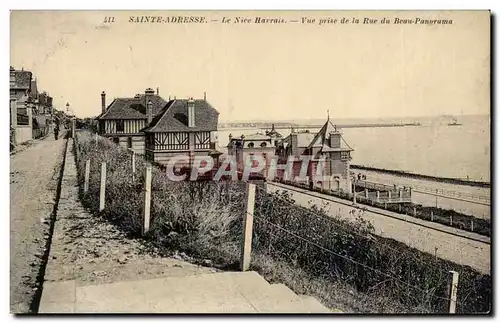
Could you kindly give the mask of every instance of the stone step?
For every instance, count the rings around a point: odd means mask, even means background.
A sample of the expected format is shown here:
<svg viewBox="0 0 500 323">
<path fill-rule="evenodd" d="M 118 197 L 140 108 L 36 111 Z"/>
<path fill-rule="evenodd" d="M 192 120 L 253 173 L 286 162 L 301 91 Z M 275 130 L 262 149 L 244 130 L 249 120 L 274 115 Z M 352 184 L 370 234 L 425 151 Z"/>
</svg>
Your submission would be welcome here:
<svg viewBox="0 0 500 323">
<path fill-rule="evenodd" d="M 283 284 L 270 284 L 263 278 L 255 272 L 224 272 L 193 275 L 181 277 L 166 277 L 134 281 L 126 281 L 94 285 L 77 286 L 74 281 L 45 283 L 40 306 L 39 313 L 325 313 L 329 311 L 312 297 L 300 297 Z"/>
<path fill-rule="evenodd" d="M 243 290 L 242 292 L 245 297 L 259 313 L 289 313 L 291 304 L 299 299 L 297 295 L 286 286 L 282 284 L 272 284 L 264 291 L 249 289 Z M 261 279 L 265 281 L 262 277 Z"/>
<path fill-rule="evenodd" d="M 240 273 L 225 272 L 213 274 L 193 275 L 180 278 L 162 278 L 130 282 L 123 282 L 99 285 L 78 287 L 76 291 L 76 301 L 75 312 L 80 313 L 251 313 L 257 311 L 242 294 L 242 289 L 249 292 L 264 294 L 270 286 L 264 279 L 254 272 Z"/>
<path fill-rule="evenodd" d="M 307 313 L 332 313 L 332 311 L 330 310 L 318 301 L 315 297 L 307 295 L 299 295 L 299 299 L 295 304 L 297 307 L 302 309 Z"/>
</svg>

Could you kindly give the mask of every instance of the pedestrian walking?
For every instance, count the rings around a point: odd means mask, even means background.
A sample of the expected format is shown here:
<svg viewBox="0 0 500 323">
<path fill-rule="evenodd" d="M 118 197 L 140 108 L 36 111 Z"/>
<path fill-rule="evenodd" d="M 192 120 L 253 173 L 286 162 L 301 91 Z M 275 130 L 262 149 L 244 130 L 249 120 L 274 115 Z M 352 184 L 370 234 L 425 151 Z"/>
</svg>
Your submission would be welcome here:
<svg viewBox="0 0 500 323">
<path fill-rule="evenodd" d="M 56 123 L 56 125 L 54 129 L 54 134 L 55 140 L 58 140 L 59 131 L 59 127 Z"/>
</svg>

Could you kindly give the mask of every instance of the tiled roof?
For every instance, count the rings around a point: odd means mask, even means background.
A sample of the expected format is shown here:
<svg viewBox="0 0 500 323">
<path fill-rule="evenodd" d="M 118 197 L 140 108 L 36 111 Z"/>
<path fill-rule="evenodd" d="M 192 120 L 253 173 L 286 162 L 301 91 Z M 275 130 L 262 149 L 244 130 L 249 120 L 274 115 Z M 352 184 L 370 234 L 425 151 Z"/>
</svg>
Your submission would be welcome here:
<svg viewBox="0 0 500 323">
<path fill-rule="evenodd" d="M 185 132 L 208 131 L 216 131 L 217 128 L 219 112 L 214 108 L 205 100 L 195 100 L 195 127 L 188 127 L 187 104 L 188 100 L 184 99 L 177 99 L 169 102 L 167 107 L 161 115 L 154 119 L 150 126 L 144 129 L 143 131 L 150 132 L 163 132 L 180 131 Z"/>
<path fill-rule="evenodd" d="M 315 136 L 308 147 L 308 149 L 314 147 L 322 147 L 321 150 L 323 152 L 346 151 L 352 151 L 353 149 L 346 143 L 341 134 L 340 135 L 340 147 L 331 147 L 329 142 L 330 134 L 335 133 L 339 134 L 337 130 L 335 125 L 329 120 L 327 121 L 320 130 Z"/>
<path fill-rule="evenodd" d="M 34 98 L 35 99 L 36 99 L 38 95 L 37 84 L 36 80 L 32 80 L 31 83 L 30 93 L 30 97 Z"/>
<path fill-rule="evenodd" d="M 98 118 L 101 119 L 147 119 L 146 108 L 146 99 L 144 94 L 136 98 L 118 98 L 114 100 L 107 108 L 105 113 L 100 115 Z M 150 95 L 149 99 L 152 103 L 152 113 L 153 117 L 154 117 L 161 113 L 163 109 L 167 103 L 164 99 L 159 96 L 155 95 Z"/>
<path fill-rule="evenodd" d="M 52 97 L 51 97 L 45 92 L 38 94 L 38 101 L 40 105 L 47 107 L 51 107 L 52 105 Z"/>
<path fill-rule="evenodd" d="M 21 71 L 15 70 L 17 71 L 11 71 L 12 74 L 13 72 L 14 77 L 14 81 L 10 86 L 11 89 L 22 89 L 26 90 L 30 89 L 31 81 L 32 77 L 32 73 L 28 71 Z"/>
<path fill-rule="evenodd" d="M 336 128 L 330 120 L 327 120 L 327 121 L 320 130 L 315 136 L 314 138 L 308 146 L 307 149 L 314 147 L 320 147 L 326 144 L 330 133 L 336 131 Z"/>
<path fill-rule="evenodd" d="M 305 148 L 309 146 L 316 135 L 313 133 L 308 133 L 304 132 L 302 133 L 297 133 L 297 147 L 301 148 Z"/>
</svg>

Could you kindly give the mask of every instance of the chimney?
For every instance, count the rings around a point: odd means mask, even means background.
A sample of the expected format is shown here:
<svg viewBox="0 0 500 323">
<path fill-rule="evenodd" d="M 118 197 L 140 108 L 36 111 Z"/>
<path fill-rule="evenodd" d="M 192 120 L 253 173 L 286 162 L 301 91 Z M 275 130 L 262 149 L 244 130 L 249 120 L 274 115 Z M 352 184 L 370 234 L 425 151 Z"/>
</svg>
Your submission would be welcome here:
<svg viewBox="0 0 500 323">
<path fill-rule="evenodd" d="M 193 98 L 190 98 L 187 103 L 188 111 L 188 127 L 195 127 L 195 100 L 194 102 Z"/>
<path fill-rule="evenodd" d="M 148 101 L 147 106 L 147 124 L 150 125 L 152 121 L 152 101 Z"/>
<path fill-rule="evenodd" d="M 145 91 L 144 104 L 146 107 L 146 113 L 148 121 L 148 125 L 151 122 L 152 118 L 152 103 L 151 98 L 155 95 L 155 91 L 151 88 L 147 88 Z"/>
<path fill-rule="evenodd" d="M 204 92 L 204 101 L 206 101 L 206 92 Z"/>
<path fill-rule="evenodd" d="M 102 113 L 105 113 L 106 111 L 106 93 L 103 91 L 101 94 L 101 101 Z"/>
<path fill-rule="evenodd" d="M 156 95 L 159 95 L 159 87 L 156 87 Z"/>
</svg>

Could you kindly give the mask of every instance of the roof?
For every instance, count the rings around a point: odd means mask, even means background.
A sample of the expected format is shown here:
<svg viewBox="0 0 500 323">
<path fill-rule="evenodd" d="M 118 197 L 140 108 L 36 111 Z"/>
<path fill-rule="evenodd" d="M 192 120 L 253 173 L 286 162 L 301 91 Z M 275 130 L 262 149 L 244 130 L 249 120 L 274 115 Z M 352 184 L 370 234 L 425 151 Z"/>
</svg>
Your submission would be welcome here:
<svg viewBox="0 0 500 323">
<path fill-rule="evenodd" d="M 307 147 L 308 149 L 314 147 L 320 147 L 326 144 L 330 133 L 338 131 L 336 129 L 336 128 L 330 120 L 327 120 L 326 122 L 320 130 L 315 136 L 314 138 Z"/>
<path fill-rule="evenodd" d="M 19 71 L 17 70 L 13 71 L 11 70 L 12 75 L 14 75 L 14 82 L 10 84 L 10 88 L 13 89 L 22 89 L 26 90 L 30 89 L 32 76 L 32 73 L 28 71 Z"/>
<path fill-rule="evenodd" d="M 313 139 L 314 139 L 315 135 L 314 133 L 306 132 L 303 132 L 294 134 L 297 135 L 297 147 L 304 148 L 309 146 Z"/>
<path fill-rule="evenodd" d="M 38 94 L 38 100 L 39 104 L 40 104 L 46 107 L 51 107 L 52 105 L 52 97 L 51 97 L 45 92 Z"/>
<path fill-rule="evenodd" d="M 340 147 L 331 147 L 330 143 L 328 139 L 330 138 L 330 134 L 335 133 L 340 134 L 337 129 L 335 125 L 328 119 L 326 122 L 308 146 L 308 149 L 315 147 L 321 147 L 320 152 L 329 152 L 350 151 L 354 150 L 345 142 L 341 134 L 340 137 Z"/>
<path fill-rule="evenodd" d="M 162 114 L 153 119 L 151 125 L 142 130 L 146 132 L 187 132 L 210 131 L 216 131 L 217 128 L 219 112 L 214 108 L 205 100 L 195 100 L 195 127 L 188 127 L 187 105 L 188 99 L 176 99 L 168 102 Z"/>
<path fill-rule="evenodd" d="M 133 98 L 117 98 L 113 100 L 104 113 L 98 116 L 98 119 L 147 119 L 146 108 L 146 96 L 144 94 Z M 152 116 L 155 117 L 161 113 L 167 104 L 165 100 L 159 96 L 154 94 L 149 96 L 149 99 L 152 103 Z"/>
<path fill-rule="evenodd" d="M 273 128 L 269 131 L 266 131 L 266 133 L 268 136 L 281 138 L 283 136 L 275 130 L 275 126 L 273 122 L 272 127 Z"/>
<path fill-rule="evenodd" d="M 262 140 L 271 140 L 271 137 L 267 135 L 265 135 L 261 133 L 257 133 L 253 134 L 245 135 L 244 134 L 243 141 Z"/>
<path fill-rule="evenodd" d="M 31 81 L 30 96 L 31 97 L 35 99 L 37 99 L 38 93 L 37 87 L 37 83 L 36 79 L 35 79 Z"/>
</svg>

